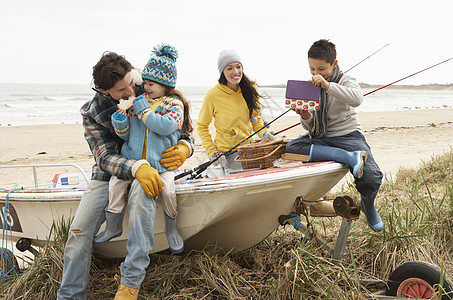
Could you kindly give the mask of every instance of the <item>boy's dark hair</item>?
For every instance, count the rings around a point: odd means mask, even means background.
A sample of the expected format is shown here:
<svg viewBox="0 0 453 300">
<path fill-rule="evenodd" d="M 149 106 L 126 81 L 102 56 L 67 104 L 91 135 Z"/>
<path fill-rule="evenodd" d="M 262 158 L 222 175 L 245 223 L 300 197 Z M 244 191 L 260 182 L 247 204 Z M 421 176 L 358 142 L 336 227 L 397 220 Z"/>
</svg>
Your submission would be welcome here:
<svg viewBox="0 0 453 300">
<path fill-rule="evenodd" d="M 336 51 L 335 44 L 334 44 L 328 40 L 324 39 L 323 39 L 316 41 L 310 48 L 308 52 L 308 58 L 317 59 L 321 59 L 331 64 L 335 61 L 336 57 Z"/>
<path fill-rule="evenodd" d="M 92 72 L 95 87 L 101 89 L 105 91 L 113 87 L 116 83 L 124 78 L 128 72 L 132 71 L 132 65 L 126 60 L 124 56 L 119 55 L 113 52 L 107 52 L 104 52 L 101 58 L 98 62 L 93 68 L 93 74 Z"/>
<path fill-rule="evenodd" d="M 259 100 L 261 96 L 260 96 L 256 90 L 253 85 L 256 82 L 251 81 L 244 73 L 239 84 L 243 97 L 245 100 L 249 110 L 249 117 L 253 117 L 253 111 L 258 111 L 259 107 Z M 218 81 L 220 84 L 227 85 L 227 80 L 223 72 L 222 72 Z"/>
</svg>

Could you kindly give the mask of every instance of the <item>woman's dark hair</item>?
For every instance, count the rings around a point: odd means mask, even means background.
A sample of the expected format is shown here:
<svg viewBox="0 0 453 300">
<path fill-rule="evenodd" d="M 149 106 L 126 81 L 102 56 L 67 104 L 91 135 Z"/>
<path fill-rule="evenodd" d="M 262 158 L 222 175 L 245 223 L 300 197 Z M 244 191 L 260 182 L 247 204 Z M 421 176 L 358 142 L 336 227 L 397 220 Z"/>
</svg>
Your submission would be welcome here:
<svg viewBox="0 0 453 300">
<path fill-rule="evenodd" d="M 253 115 L 253 110 L 259 111 L 260 106 L 259 101 L 260 97 L 261 97 L 253 85 L 256 82 L 251 81 L 243 72 L 242 77 L 242 78 L 239 84 L 243 96 L 246 102 L 247 106 L 249 110 L 249 115 L 250 119 Z M 220 84 L 227 85 L 227 80 L 223 72 L 222 72 L 218 81 Z"/>
<path fill-rule="evenodd" d="M 101 58 L 98 62 L 93 68 L 93 74 L 92 72 L 95 87 L 101 89 L 105 91 L 111 89 L 116 83 L 124 78 L 132 69 L 132 65 L 126 60 L 124 56 L 119 55 L 113 52 L 104 52 Z"/>
</svg>

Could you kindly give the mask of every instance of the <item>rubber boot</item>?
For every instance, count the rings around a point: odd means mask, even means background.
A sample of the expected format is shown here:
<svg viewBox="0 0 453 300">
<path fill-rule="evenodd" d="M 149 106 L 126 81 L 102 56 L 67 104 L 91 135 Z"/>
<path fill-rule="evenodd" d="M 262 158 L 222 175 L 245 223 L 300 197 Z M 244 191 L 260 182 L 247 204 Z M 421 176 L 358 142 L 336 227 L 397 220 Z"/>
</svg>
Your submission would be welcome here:
<svg viewBox="0 0 453 300">
<path fill-rule="evenodd" d="M 127 287 L 121 283 L 120 284 L 117 292 L 115 295 L 114 300 L 134 300 L 138 299 L 139 288 L 131 288 Z"/>
<path fill-rule="evenodd" d="M 107 211 L 105 211 L 106 215 L 106 226 L 104 230 L 96 235 L 95 235 L 93 243 L 96 245 L 98 245 L 108 241 L 122 234 L 122 228 L 123 214 L 121 213 L 114 213 Z"/>
<path fill-rule="evenodd" d="M 176 228 L 176 217 L 172 218 L 169 216 L 164 212 L 165 220 L 165 233 L 167 237 L 168 243 L 170 248 L 173 253 L 179 253 L 183 251 L 184 247 L 184 243 Z"/>
<path fill-rule="evenodd" d="M 363 169 L 367 159 L 368 154 L 367 151 L 355 151 L 351 152 L 344 150 L 340 148 L 325 146 L 315 145 L 311 145 L 310 152 L 310 161 L 321 161 L 330 160 L 342 163 L 349 165 L 352 169 L 353 176 L 358 179 L 362 177 L 363 173 Z"/>
<path fill-rule="evenodd" d="M 381 231 L 383 228 L 383 222 L 375 208 L 374 203 L 374 202 L 377 192 L 367 197 L 362 196 L 360 203 L 361 209 L 364 213 L 367 219 L 367 220 L 369 227 L 375 231 Z"/>
</svg>

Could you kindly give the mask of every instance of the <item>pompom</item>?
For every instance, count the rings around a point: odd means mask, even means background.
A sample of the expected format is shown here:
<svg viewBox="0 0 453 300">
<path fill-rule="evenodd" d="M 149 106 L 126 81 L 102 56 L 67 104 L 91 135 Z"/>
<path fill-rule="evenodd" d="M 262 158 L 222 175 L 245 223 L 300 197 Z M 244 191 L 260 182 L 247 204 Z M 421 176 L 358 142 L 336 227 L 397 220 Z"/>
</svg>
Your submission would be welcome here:
<svg viewBox="0 0 453 300">
<path fill-rule="evenodd" d="M 253 124 L 257 123 L 257 118 L 253 116 L 252 118 L 251 116 L 251 123 Z"/>
<path fill-rule="evenodd" d="M 156 46 L 155 46 L 152 52 L 153 53 L 157 56 L 164 56 L 169 58 L 175 62 L 178 57 L 178 52 L 174 47 L 164 43 L 161 44 Z"/>
</svg>

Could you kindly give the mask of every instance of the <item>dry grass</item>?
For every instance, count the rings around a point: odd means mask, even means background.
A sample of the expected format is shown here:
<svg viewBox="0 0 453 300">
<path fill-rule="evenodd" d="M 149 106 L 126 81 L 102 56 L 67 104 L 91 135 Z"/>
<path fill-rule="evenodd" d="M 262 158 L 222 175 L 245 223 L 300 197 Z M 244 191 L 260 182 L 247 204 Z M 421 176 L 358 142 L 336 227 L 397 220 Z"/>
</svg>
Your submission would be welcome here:
<svg viewBox="0 0 453 300">
<path fill-rule="evenodd" d="M 140 299 L 363 299 L 371 292 L 359 283 L 364 279 L 379 279 L 386 280 L 393 269 L 403 262 L 414 260 L 420 260 L 436 264 L 449 274 L 453 274 L 453 151 L 434 158 L 418 169 L 401 169 L 394 180 L 387 180 L 382 186 L 377 205 L 384 222 L 384 231 L 374 233 L 369 229 L 363 216 L 352 224 L 349 240 L 341 266 L 331 262 L 331 254 L 313 240 L 307 239 L 303 233 L 291 227 L 281 227 L 260 244 L 244 251 L 224 253 L 214 246 L 182 256 L 162 254 L 153 254 L 140 293 Z M 62 226 L 55 238 L 41 253 L 25 272 L 13 281 L 2 282 L 2 294 L 7 299 L 54 299 L 61 279 L 63 249 L 67 226 Z M 122 260 L 107 260 L 93 259 L 88 291 L 89 299 L 112 299 L 119 281 L 119 266 Z M 340 218 L 312 218 L 313 230 L 333 248 L 340 223 Z M 358 195 L 352 187 L 344 192 L 357 200 Z"/>
</svg>

